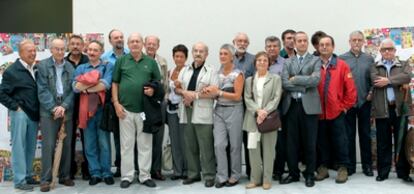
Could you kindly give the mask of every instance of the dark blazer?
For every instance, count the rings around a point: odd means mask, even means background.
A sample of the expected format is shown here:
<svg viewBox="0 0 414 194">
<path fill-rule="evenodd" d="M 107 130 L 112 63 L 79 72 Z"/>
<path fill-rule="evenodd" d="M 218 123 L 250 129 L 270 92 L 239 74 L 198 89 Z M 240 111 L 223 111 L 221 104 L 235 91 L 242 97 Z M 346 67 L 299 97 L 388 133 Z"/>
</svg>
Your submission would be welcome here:
<svg viewBox="0 0 414 194">
<path fill-rule="evenodd" d="M 317 87 L 319 83 L 320 79 L 320 70 L 322 63 L 319 57 L 316 57 L 308 53 L 307 53 L 301 65 L 296 56 L 290 58 L 285 61 L 283 70 L 282 75 L 282 83 L 284 94 L 282 101 L 282 111 L 284 116 L 286 114 L 290 106 L 292 96 L 292 92 L 301 92 L 302 96 L 302 103 L 304 110 L 307 114 L 322 114 L 321 108 L 320 99 Z M 294 76 L 294 80 L 289 80 L 289 78 Z"/>
<path fill-rule="evenodd" d="M 161 125 L 163 125 L 161 106 L 164 98 L 164 93 L 163 86 L 160 82 L 156 81 L 151 81 L 143 85 L 147 87 L 152 87 L 154 90 L 154 94 L 150 97 L 146 95 L 144 95 L 143 101 L 144 107 L 143 107 L 145 115 L 144 127 L 143 132 L 148 133 L 156 133 Z"/>
<path fill-rule="evenodd" d="M 51 117 L 53 116 L 53 108 L 58 106 L 57 101 L 56 81 L 57 77 L 56 73 L 56 69 L 54 64 L 53 57 L 48 58 L 43 60 L 37 65 L 38 73 L 37 80 L 38 92 L 38 96 L 40 103 L 40 116 Z M 74 95 L 72 87 L 72 81 L 74 72 L 74 68 L 69 62 L 65 60 L 62 74 L 63 94 L 63 101 L 61 105 L 65 108 L 65 115 L 66 119 L 71 119 L 73 111 L 73 107 Z"/>
<path fill-rule="evenodd" d="M 28 116 L 31 120 L 35 121 L 39 121 L 39 101 L 37 95 L 37 89 L 36 82 L 33 78 L 29 71 L 25 68 L 18 58 L 13 64 L 6 69 L 2 76 L 2 81 L 0 87 L 0 102 L 6 107 L 11 110 L 15 111 L 20 107 Z"/>
</svg>

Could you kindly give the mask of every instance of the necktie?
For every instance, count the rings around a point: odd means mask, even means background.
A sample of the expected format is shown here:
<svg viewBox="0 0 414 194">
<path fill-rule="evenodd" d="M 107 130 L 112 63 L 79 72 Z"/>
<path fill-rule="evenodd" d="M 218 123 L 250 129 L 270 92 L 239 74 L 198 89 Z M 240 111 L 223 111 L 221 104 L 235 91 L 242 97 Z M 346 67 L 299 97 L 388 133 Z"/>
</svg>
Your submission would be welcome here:
<svg viewBox="0 0 414 194">
<path fill-rule="evenodd" d="M 299 58 L 299 63 L 302 64 L 303 58 L 301 55 Z"/>
</svg>

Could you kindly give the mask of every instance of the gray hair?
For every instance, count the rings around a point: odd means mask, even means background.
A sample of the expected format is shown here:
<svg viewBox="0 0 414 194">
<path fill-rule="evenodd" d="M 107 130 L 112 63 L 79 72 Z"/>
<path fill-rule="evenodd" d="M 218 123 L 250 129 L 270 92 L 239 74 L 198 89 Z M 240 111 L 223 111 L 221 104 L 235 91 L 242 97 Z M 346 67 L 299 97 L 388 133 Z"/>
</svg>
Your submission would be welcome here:
<svg viewBox="0 0 414 194">
<path fill-rule="evenodd" d="M 66 47 L 66 45 L 65 41 L 61 38 L 54 38 L 50 43 L 50 47 L 49 48 L 51 49 L 55 47 L 56 41 L 60 41 L 64 43 L 64 47 Z"/>
<path fill-rule="evenodd" d="M 207 45 L 203 42 L 198 42 L 194 44 L 192 48 L 193 51 L 195 49 L 193 48 L 197 45 L 202 45 L 203 46 L 205 51 L 207 52 L 205 53 L 208 53 L 208 49 L 209 50 Z"/>
<path fill-rule="evenodd" d="M 380 44 L 380 47 L 378 48 L 383 48 L 383 45 L 386 43 L 391 43 L 393 48 L 395 48 L 395 44 L 393 40 L 389 38 L 385 38 L 387 39 L 382 40 Z"/>
<path fill-rule="evenodd" d="M 247 34 L 243 32 L 238 32 L 235 36 L 233 40 L 234 41 L 240 37 L 241 36 L 245 36 L 246 37 L 248 42 L 250 42 L 250 40 Z"/>
<path fill-rule="evenodd" d="M 229 44 L 225 43 L 227 44 L 223 44 L 220 48 L 220 50 L 223 49 L 227 50 L 232 54 L 230 55 L 235 55 L 236 50 L 233 45 Z"/>
<path fill-rule="evenodd" d="M 279 38 L 275 36 L 268 36 L 265 40 L 265 44 L 268 42 L 278 42 L 278 46 L 281 47 L 281 42 Z"/>
<path fill-rule="evenodd" d="M 24 46 L 24 45 L 29 44 L 33 44 L 34 46 L 34 42 L 32 40 L 28 39 L 23 39 L 18 45 L 18 50 L 20 54 L 21 51 Z"/>
<path fill-rule="evenodd" d="M 359 35 L 363 37 L 364 40 L 364 35 L 362 31 L 356 30 L 358 31 L 354 31 L 350 33 L 349 37 L 351 40 L 352 36 Z"/>
</svg>

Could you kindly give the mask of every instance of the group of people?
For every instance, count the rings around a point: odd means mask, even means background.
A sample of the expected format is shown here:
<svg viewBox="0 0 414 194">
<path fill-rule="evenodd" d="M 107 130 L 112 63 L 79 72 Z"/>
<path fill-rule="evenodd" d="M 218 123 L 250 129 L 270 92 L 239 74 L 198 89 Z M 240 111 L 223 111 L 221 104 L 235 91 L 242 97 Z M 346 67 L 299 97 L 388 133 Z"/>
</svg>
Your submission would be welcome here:
<svg viewBox="0 0 414 194">
<path fill-rule="evenodd" d="M 153 179 L 166 180 L 161 172 L 162 146 L 165 124 L 168 126 L 171 143 L 173 164 L 172 180 L 182 179 L 185 185 L 203 180 L 206 187 L 230 187 L 238 184 L 242 174 L 242 148 L 245 154 L 246 172 L 250 181 L 245 187 L 249 189 L 261 186 L 265 190 L 272 188 L 272 179 L 287 184 L 300 181 L 299 162 L 306 166 L 302 173 L 307 187 L 315 186 L 315 181 L 321 181 L 329 177 L 328 169 L 337 170 L 336 183 L 345 183 L 350 175 L 356 173 L 356 134 L 358 130 L 361 153 L 362 172 L 367 176 L 373 176 L 371 145 L 371 118 L 375 118 L 377 138 L 377 182 L 387 179 L 395 158 L 398 177 L 407 182 L 413 182 L 409 175 L 410 168 L 402 148 L 396 146 L 393 154 L 393 133 L 395 143 L 400 133 L 405 136 L 407 125 L 400 122 L 409 115 L 401 108 L 404 103 L 411 104 L 409 88 L 411 70 L 409 65 L 397 58 L 395 43 L 390 39 L 382 40 L 380 47 L 381 59 L 377 62 L 362 50 L 365 41 L 363 33 L 359 31 L 352 32 L 349 37 L 350 50 L 339 57 L 334 52 L 335 40 L 320 30 L 310 38 L 304 31 L 285 30 L 280 38 L 271 35 L 265 39 L 264 50 L 254 55 L 248 52 L 249 39 L 246 33 L 237 33 L 232 44 L 223 44 L 219 50 L 220 66 L 205 63 L 209 53 L 208 46 L 202 42 L 195 43 L 191 50 L 193 62 L 187 64 L 189 49 L 180 43 L 172 49 L 172 56 L 175 66 L 169 70 L 165 59 L 157 54 L 161 40 L 156 36 L 143 36 L 138 33 L 131 33 L 127 40 L 128 49 L 124 47 L 124 34 L 115 28 L 108 36 L 112 49 L 106 52 L 101 41 L 89 41 L 83 54 L 84 40 L 79 35 L 73 35 L 68 42 L 69 54 L 65 57 L 66 46 L 64 40 L 57 38 L 50 43 L 50 51 L 52 56 L 35 64 L 36 52 L 35 45 L 29 39 L 19 43 L 19 58 L 4 72 L 0 88 L 0 102 L 10 110 L 11 126 L 12 160 L 15 189 L 33 190 L 33 185 L 40 183 L 32 178 L 32 164 L 35 151 L 37 128 L 42 133 L 42 167 L 40 190 L 45 193 L 50 190 L 55 149 L 59 131 L 63 122 L 67 136 L 63 141 L 62 156 L 58 176 L 60 185 L 74 186 L 74 174 L 77 170 L 74 158 L 76 131 L 80 130 L 85 161 L 82 165 L 82 178 L 89 181 L 89 185 L 95 185 L 103 181 L 109 185 L 114 184 L 114 177 L 121 177 L 120 188 L 128 188 L 136 176 L 141 184 L 150 187 L 157 187 Z M 276 110 L 279 114 L 282 125 L 266 133 L 259 132 L 258 125 L 265 122 L 270 114 Z M 116 172 L 112 172 L 110 132 L 114 136 Z M 108 118 L 104 116 L 111 108 L 116 117 L 110 127 L 104 124 Z M 313 54 L 308 51 L 310 41 L 316 50 Z M 286 164 L 288 168 L 288 175 L 284 176 Z"/>
</svg>

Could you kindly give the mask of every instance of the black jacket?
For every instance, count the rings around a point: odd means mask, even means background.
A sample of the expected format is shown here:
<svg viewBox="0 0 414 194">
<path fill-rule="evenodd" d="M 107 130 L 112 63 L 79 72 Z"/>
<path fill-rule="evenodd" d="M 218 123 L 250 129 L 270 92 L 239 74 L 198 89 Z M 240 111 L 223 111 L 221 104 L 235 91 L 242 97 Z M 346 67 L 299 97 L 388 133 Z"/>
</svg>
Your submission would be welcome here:
<svg viewBox="0 0 414 194">
<path fill-rule="evenodd" d="M 143 104 L 144 102 L 144 110 L 145 116 L 144 127 L 143 132 L 148 133 L 156 133 L 163 124 L 161 108 L 161 105 L 165 94 L 162 85 L 159 81 L 151 81 L 144 84 L 144 87 L 151 87 L 154 89 L 154 93 L 151 97 L 144 95 Z"/>
<path fill-rule="evenodd" d="M 35 121 L 39 121 L 39 104 L 37 92 L 37 87 L 36 82 L 33 78 L 29 71 L 25 68 L 21 62 L 17 58 L 16 62 L 9 66 L 3 74 L 1 83 L 0 88 L 0 103 L 6 107 L 11 110 L 17 110 L 19 106 L 28 116 L 31 120 Z"/>
</svg>

